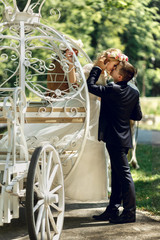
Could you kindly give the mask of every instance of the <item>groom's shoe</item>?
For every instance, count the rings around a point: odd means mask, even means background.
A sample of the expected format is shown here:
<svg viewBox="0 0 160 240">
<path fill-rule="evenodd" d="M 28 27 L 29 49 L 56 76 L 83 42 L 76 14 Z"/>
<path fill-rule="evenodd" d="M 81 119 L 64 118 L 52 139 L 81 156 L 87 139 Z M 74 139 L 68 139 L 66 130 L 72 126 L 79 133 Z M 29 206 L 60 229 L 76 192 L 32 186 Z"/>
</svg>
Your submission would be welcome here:
<svg viewBox="0 0 160 240">
<path fill-rule="evenodd" d="M 110 218 L 114 219 L 118 217 L 119 216 L 119 212 L 118 208 L 114 208 L 114 209 L 107 208 L 103 213 L 99 215 L 95 215 L 93 216 L 94 220 L 99 221 L 109 221 Z"/>
<path fill-rule="evenodd" d="M 110 223 L 118 224 L 129 223 L 136 222 L 136 215 L 135 211 L 127 211 L 123 210 L 122 214 L 116 218 L 112 218 L 112 216 L 109 220 Z"/>
</svg>

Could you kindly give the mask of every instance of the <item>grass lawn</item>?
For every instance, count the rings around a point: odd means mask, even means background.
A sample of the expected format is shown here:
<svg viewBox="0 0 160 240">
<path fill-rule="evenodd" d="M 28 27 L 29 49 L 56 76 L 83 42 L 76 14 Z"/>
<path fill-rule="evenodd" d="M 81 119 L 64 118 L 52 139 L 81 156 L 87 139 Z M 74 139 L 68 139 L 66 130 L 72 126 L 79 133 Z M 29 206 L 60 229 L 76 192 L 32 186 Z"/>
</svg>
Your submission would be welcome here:
<svg viewBox="0 0 160 240">
<path fill-rule="evenodd" d="M 156 119 L 154 123 L 148 122 L 140 121 L 140 125 L 139 123 L 140 128 L 150 130 L 160 130 L 160 97 L 141 97 L 140 100 L 141 107 L 142 109 L 143 117 L 146 116 Z"/>
<path fill-rule="evenodd" d="M 143 113 L 147 115 L 160 115 L 160 97 L 142 97 L 140 98 L 140 102 L 142 109 Z"/>
<path fill-rule="evenodd" d="M 132 168 L 131 169 L 132 174 L 135 184 L 136 191 L 137 207 L 142 210 L 146 210 L 158 215 L 160 215 L 160 146 L 142 145 L 139 144 L 137 147 L 137 151 L 136 153 L 138 162 L 140 166 L 140 169 L 136 170 Z M 156 117 L 156 121 L 157 120 L 154 125 L 146 124 L 142 121 L 140 123 L 140 128 L 151 130 L 160 130 L 160 123 L 159 119 L 160 115 L 160 97 L 144 97 L 140 99 L 143 115 L 152 115 Z"/>
<path fill-rule="evenodd" d="M 139 144 L 137 147 L 137 158 L 140 168 L 137 170 L 131 168 L 131 170 L 135 185 L 136 193 L 137 208 L 142 210 L 146 210 L 151 212 L 157 215 L 160 215 L 160 147 L 158 146 L 145 145 Z"/>
</svg>

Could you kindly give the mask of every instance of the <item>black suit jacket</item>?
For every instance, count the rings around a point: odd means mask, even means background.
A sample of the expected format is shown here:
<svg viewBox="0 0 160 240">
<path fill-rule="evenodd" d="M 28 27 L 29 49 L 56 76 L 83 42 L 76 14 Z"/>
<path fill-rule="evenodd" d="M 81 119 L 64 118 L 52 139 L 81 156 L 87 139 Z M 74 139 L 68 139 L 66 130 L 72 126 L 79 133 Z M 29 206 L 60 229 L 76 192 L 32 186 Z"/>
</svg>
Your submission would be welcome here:
<svg viewBox="0 0 160 240">
<path fill-rule="evenodd" d="M 101 97 L 101 104 L 99 120 L 98 140 L 101 140 L 111 145 L 123 147 L 132 148 L 132 140 L 130 126 L 130 119 L 138 121 L 141 120 L 142 116 L 141 108 L 139 102 L 139 92 L 135 89 L 128 85 L 126 81 L 122 81 L 117 83 L 111 83 L 105 86 L 100 85 L 96 85 L 96 81 L 97 81 L 101 73 L 101 69 L 97 67 L 93 67 L 87 80 L 87 83 L 89 92 L 97 96 Z"/>
</svg>

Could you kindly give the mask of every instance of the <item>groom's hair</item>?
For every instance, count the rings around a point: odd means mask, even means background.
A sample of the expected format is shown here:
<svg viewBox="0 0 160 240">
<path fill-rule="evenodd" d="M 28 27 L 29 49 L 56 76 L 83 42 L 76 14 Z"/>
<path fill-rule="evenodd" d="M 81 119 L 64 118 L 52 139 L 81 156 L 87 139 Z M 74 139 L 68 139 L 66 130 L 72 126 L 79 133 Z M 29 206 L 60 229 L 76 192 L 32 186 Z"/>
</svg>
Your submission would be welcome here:
<svg viewBox="0 0 160 240">
<path fill-rule="evenodd" d="M 119 74 L 122 75 L 123 79 L 123 81 L 126 81 L 127 82 L 131 80 L 137 73 L 137 72 L 136 68 L 132 67 L 134 66 L 128 62 L 124 61 L 126 62 L 122 62 L 118 63 L 122 66 L 121 67 L 119 70 Z"/>
</svg>

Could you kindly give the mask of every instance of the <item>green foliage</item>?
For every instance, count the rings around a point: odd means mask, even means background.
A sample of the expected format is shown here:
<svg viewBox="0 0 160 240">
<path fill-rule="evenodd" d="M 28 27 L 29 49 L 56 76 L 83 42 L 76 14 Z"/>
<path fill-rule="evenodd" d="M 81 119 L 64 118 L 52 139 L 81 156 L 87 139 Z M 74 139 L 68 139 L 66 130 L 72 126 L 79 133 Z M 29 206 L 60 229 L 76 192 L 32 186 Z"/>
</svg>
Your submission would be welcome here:
<svg viewBox="0 0 160 240">
<path fill-rule="evenodd" d="M 144 117 L 147 116 L 151 119 L 153 119 L 153 121 L 146 122 L 142 121 L 140 121 L 139 126 L 141 129 L 154 130 L 159 130 L 160 132 L 160 98 L 158 97 L 141 97 L 140 100 L 142 111 Z"/>
<path fill-rule="evenodd" d="M 127 54 L 131 62 L 138 70 L 138 76 L 137 78 L 138 86 L 142 95 L 149 96 L 155 96 L 160 94 L 160 79 L 158 75 L 160 63 L 160 44 L 159 7 L 158 1 L 147 0 L 137 1 L 139 0 L 129 1 L 120 1 L 116 0 L 112 1 L 97 0 L 67 1 L 62 1 L 58 0 L 54 2 L 54 7 L 59 9 L 61 13 L 61 19 L 53 25 L 61 31 L 76 39 L 81 38 L 84 43 L 84 49 L 93 60 L 97 55 L 98 53 L 110 47 L 114 47 L 119 48 Z"/>
<path fill-rule="evenodd" d="M 150 95 L 155 93 L 152 90 L 152 85 L 155 81 L 158 86 L 160 86 L 160 79 L 155 76 L 157 72 L 153 73 L 153 71 L 157 71 L 155 68 L 155 62 L 160 60 L 157 54 L 157 50 L 158 52 L 160 47 L 159 42 L 160 37 L 159 24 L 158 20 L 159 18 L 157 11 L 159 10 L 155 7 L 149 7 L 150 1 L 144 1 L 138 2 L 140 1 L 135 0 L 133 4 L 127 14 L 129 21 L 126 25 L 126 30 L 121 34 L 121 38 L 126 47 L 125 49 L 130 58 L 130 61 L 137 67 L 138 71 L 138 77 L 137 79 L 139 83 L 138 85 L 143 95 Z M 152 78 L 150 74 L 152 70 Z"/>
<path fill-rule="evenodd" d="M 160 6 L 158 0 L 109 0 L 68 0 L 70 1 L 62 0 L 46 0 L 46 1 L 42 9 L 42 18 L 41 22 L 52 27 L 73 38 L 74 39 L 81 39 L 84 44 L 84 51 L 89 55 L 91 59 L 95 59 L 98 53 L 108 48 L 113 47 L 120 48 L 127 56 L 128 54 L 130 62 L 138 69 L 138 75 L 137 80 L 140 91 L 143 96 L 156 96 L 160 95 L 160 79 L 159 75 L 160 67 Z M 27 0 L 17 0 L 18 6 L 21 11 L 24 9 Z M 31 3 L 36 3 L 38 0 L 32 0 Z M 49 13 L 55 13 L 52 17 Z M 60 18 L 58 18 L 58 13 L 60 13 Z"/>
<path fill-rule="evenodd" d="M 143 97 L 141 98 L 140 99 L 141 106 L 143 114 L 144 115 L 149 115 L 153 114 L 159 116 L 160 116 L 160 98 L 158 97 Z"/>
<path fill-rule="evenodd" d="M 63 1 L 57 0 L 52 5 L 56 9 L 58 9 L 61 13 L 61 17 L 57 23 L 52 24 L 55 28 L 76 39 L 80 38 L 84 43 L 84 50 L 88 53 L 91 58 L 95 58 L 95 56 L 98 52 L 103 50 L 106 48 L 113 46 L 113 42 L 119 47 L 124 48 L 120 42 L 116 29 L 114 30 L 115 40 L 113 36 L 112 30 L 117 27 L 119 28 L 119 23 L 116 21 L 118 20 L 116 14 L 118 8 L 123 9 L 127 8 L 128 5 L 130 5 L 130 1 L 118 1 L 116 0 L 112 1 L 98 0 L 92 1 L 94 0 L 69 1 L 61 0 Z M 50 5 L 48 0 L 47 4 L 50 9 Z"/>
<path fill-rule="evenodd" d="M 133 169 L 131 170 L 132 174 L 135 184 L 137 204 L 137 208 L 149 211 L 155 214 L 160 215 L 160 207 L 159 203 L 160 195 L 160 173 L 159 175 L 160 169 L 160 160 L 159 162 L 160 154 L 160 149 L 158 146 L 144 145 L 138 145 L 137 148 L 137 156 L 138 162 L 141 168 L 137 170 Z"/>
</svg>

